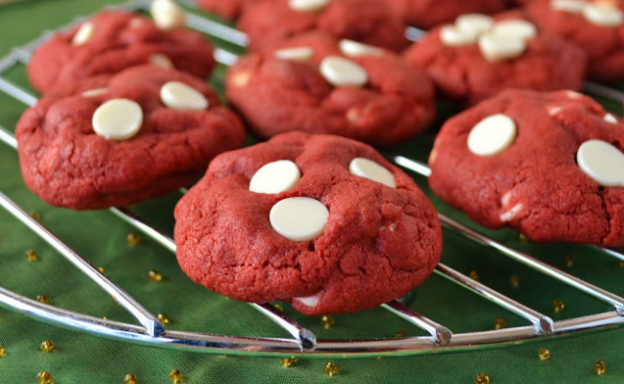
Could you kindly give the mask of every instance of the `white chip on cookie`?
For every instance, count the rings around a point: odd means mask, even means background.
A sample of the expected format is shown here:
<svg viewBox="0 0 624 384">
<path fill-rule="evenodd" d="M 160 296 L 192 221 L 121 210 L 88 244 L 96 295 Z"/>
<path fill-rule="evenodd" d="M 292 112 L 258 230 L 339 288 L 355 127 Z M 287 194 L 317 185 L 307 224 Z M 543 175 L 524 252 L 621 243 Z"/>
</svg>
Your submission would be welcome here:
<svg viewBox="0 0 624 384">
<path fill-rule="evenodd" d="M 102 95 L 108 92 L 108 89 L 106 88 L 95 88 L 97 89 L 93 89 L 83 92 L 82 95 L 84 97 L 93 97 L 97 96 Z"/>
<path fill-rule="evenodd" d="M 329 216 L 329 210 L 320 201 L 306 197 L 294 197 L 286 199 L 280 201 L 272 207 L 269 217 L 271 226 L 276 232 L 290 240 L 296 242 L 305 242 L 310 241 L 323 235 Z"/>
<path fill-rule="evenodd" d="M 521 56 L 526 49 L 526 43 L 524 39 L 516 36 L 502 35 L 489 32 L 480 36 L 478 42 L 481 53 L 487 61 L 496 62 L 514 59 Z"/>
<path fill-rule="evenodd" d="M 109 140 L 123 141 L 131 138 L 138 134 L 143 123 L 143 112 L 139 104 L 132 100 L 126 99 L 112 99 L 99 106 L 95 112 L 92 119 L 92 126 L 95 133 Z"/>
<path fill-rule="evenodd" d="M 498 35 L 502 35 L 521 38 L 522 39 L 529 39 L 533 38 L 537 36 L 537 28 L 531 23 L 527 21 L 523 20 L 507 20 L 496 23 L 492 28 L 491 33 Z"/>
<path fill-rule="evenodd" d="M 154 0 L 151 5 L 150 10 L 152 16 L 157 27 L 163 30 L 170 30 L 175 28 L 184 27 L 186 24 L 186 12 L 172 0 Z"/>
<path fill-rule="evenodd" d="M 164 84 L 161 88 L 160 93 L 160 97 L 163 104 L 170 108 L 178 110 L 186 110 L 199 111 L 207 109 L 209 105 L 208 99 L 200 92 L 184 83 L 176 81 L 171 81 Z"/>
<path fill-rule="evenodd" d="M 167 69 L 173 69 L 174 67 L 173 63 L 171 61 L 166 55 L 162 54 L 154 54 L 150 56 L 150 63 L 155 66 Z"/>
<path fill-rule="evenodd" d="M 474 126 L 468 136 L 467 143 L 468 149 L 474 154 L 480 156 L 493 156 L 501 153 L 511 146 L 515 140 L 517 133 L 517 128 L 514 120 L 504 114 L 495 114 L 484 119 Z"/>
<path fill-rule="evenodd" d="M 439 34 L 441 42 L 445 45 L 453 47 L 456 46 L 462 46 L 469 45 L 473 44 L 477 42 L 478 34 L 473 31 L 464 31 L 460 29 L 453 25 L 446 25 L 441 28 Z"/>
<path fill-rule="evenodd" d="M 91 40 L 91 39 L 95 33 L 95 25 L 91 22 L 84 22 L 75 34 L 72 40 L 72 45 L 79 46 L 84 44 Z"/>
<path fill-rule="evenodd" d="M 562 11 L 570 13 L 579 14 L 583 12 L 583 8 L 587 5 L 587 2 L 583 0 L 551 0 L 550 5 L 551 9 L 558 11 Z"/>
<path fill-rule="evenodd" d="M 278 50 L 273 53 L 274 57 L 281 60 L 294 61 L 299 61 L 304 62 L 309 61 L 313 58 L 314 54 L 313 48 L 309 47 L 296 47 L 292 48 L 286 48 Z"/>
<path fill-rule="evenodd" d="M 494 23 L 494 21 L 492 17 L 482 14 L 473 13 L 469 14 L 465 14 L 458 17 L 455 22 L 455 26 L 461 31 L 467 33 L 471 33 L 477 36 L 482 33 L 487 31 L 491 28 Z"/>
<path fill-rule="evenodd" d="M 368 72 L 362 67 L 354 62 L 344 58 L 336 56 L 328 56 L 320 63 L 320 71 L 323 77 L 331 84 L 337 87 L 342 86 L 349 86 L 360 87 L 365 85 L 368 81 Z"/>
<path fill-rule="evenodd" d="M 249 190 L 256 193 L 275 194 L 287 191 L 293 188 L 299 181 L 301 177 L 300 171 L 296 164 L 289 160 L 280 160 L 266 164 L 259 169 L 250 180 Z"/>
<path fill-rule="evenodd" d="M 320 299 L 320 294 L 315 294 L 317 295 L 309 296 L 310 297 L 293 298 L 293 301 L 297 301 L 304 305 L 312 308 L 316 307 Z"/>
<path fill-rule="evenodd" d="M 365 44 L 361 43 L 351 40 L 346 39 L 342 39 L 339 43 L 339 47 L 342 53 L 347 56 L 351 57 L 372 56 L 381 56 L 383 52 L 382 49 Z"/>
<path fill-rule="evenodd" d="M 588 4 L 583 8 L 582 13 L 586 20 L 595 25 L 609 27 L 618 27 L 624 23 L 624 13 L 619 9 L 615 7 L 593 4 Z"/>
<path fill-rule="evenodd" d="M 289 6 L 292 10 L 300 12 L 317 12 L 322 10 L 326 8 L 329 4 L 330 0 L 289 0 Z"/>
<path fill-rule="evenodd" d="M 618 123 L 618 119 L 612 114 L 610 113 L 606 113 L 603 118 L 605 122 L 612 124 L 616 124 Z"/>
<path fill-rule="evenodd" d="M 354 158 L 349 165 L 349 169 L 352 174 L 372 180 L 383 184 L 392 188 L 396 188 L 396 182 L 393 174 L 384 167 L 371 160 L 364 158 Z"/>
<path fill-rule="evenodd" d="M 601 140 L 590 140 L 583 143 L 579 148 L 577 154 L 577 164 L 582 171 L 602 186 L 607 187 L 620 187 L 624 186 L 624 154 L 617 148 L 611 144 Z"/>
</svg>

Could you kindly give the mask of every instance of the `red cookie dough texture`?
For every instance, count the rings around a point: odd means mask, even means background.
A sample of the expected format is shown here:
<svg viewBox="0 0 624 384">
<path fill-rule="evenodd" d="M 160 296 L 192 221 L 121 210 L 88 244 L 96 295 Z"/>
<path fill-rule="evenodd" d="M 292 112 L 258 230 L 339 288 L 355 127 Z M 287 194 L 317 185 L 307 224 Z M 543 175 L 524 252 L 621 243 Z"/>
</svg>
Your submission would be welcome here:
<svg viewBox="0 0 624 384">
<path fill-rule="evenodd" d="M 329 135 L 311 135 L 295 132 L 278 136 L 265 143 L 220 155 L 211 164 L 205 177 L 182 198 L 175 210 L 175 235 L 178 263 L 191 279 L 211 290 L 238 300 L 260 303 L 279 300 L 291 302 L 296 310 L 308 315 L 352 312 L 370 308 L 404 295 L 427 279 L 439 261 L 442 247 L 441 230 L 435 209 L 413 180 L 386 161 L 371 147 L 351 140 Z M 318 200 L 330 211 L 323 234 L 312 241 L 293 242 L 277 233 L 269 223 L 269 213 L 276 203 L 292 197 L 306 197 Z M 250 180 L 263 165 L 279 160 L 292 160 L 301 171 L 301 179 L 292 189 L 276 194 L 253 193 L 249 190 Z M 350 162 L 357 157 L 370 159 L 390 171 L 396 182 L 396 189 L 349 172 Z"/>
<path fill-rule="evenodd" d="M 453 22 L 455 18 L 463 14 L 472 13 L 493 14 L 502 11 L 505 7 L 507 3 L 503 0 L 446 0 L 442 1 L 438 0 L 383 0 L 397 16 L 405 20 L 407 24 L 423 29 L 429 29 L 444 23 Z"/>
<path fill-rule="evenodd" d="M 580 90 L 586 69 L 586 56 L 581 49 L 557 36 L 547 32 L 540 32 L 535 36 L 524 40 L 525 48 L 518 57 L 494 62 L 486 60 L 478 42 L 457 46 L 451 46 L 444 43 L 440 37 L 443 26 L 433 30 L 404 53 L 405 59 L 414 66 L 425 71 L 433 80 L 442 96 L 448 99 L 468 105 L 473 105 L 508 88 L 519 88 L 546 91 L 565 89 Z M 520 14 L 513 12 L 494 18 L 494 28 L 500 23 L 510 20 L 520 20 Z M 486 34 L 481 34 L 480 40 Z"/>
<path fill-rule="evenodd" d="M 624 26 L 621 22 L 615 25 L 599 25 L 594 22 L 590 22 L 582 13 L 553 9 L 553 0 L 533 0 L 526 8 L 528 14 L 540 29 L 556 34 L 581 47 L 589 55 L 589 63 L 588 74 L 590 78 L 600 81 L 607 82 L 620 81 L 624 80 Z M 603 0 L 594 2 L 588 1 L 583 3 L 590 4 L 613 5 L 612 13 L 619 13 L 621 20 L 624 9 L 624 1 L 607 1 Z"/>
<path fill-rule="evenodd" d="M 28 76 L 34 88 L 44 93 L 60 85 L 93 76 L 104 74 L 114 74 L 133 66 L 154 63 L 155 65 L 168 66 L 172 64 L 175 69 L 203 78 L 210 74 L 215 64 L 213 56 L 213 46 L 199 33 L 179 28 L 167 31 L 161 30 L 149 19 L 138 14 L 122 11 L 102 11 L 90 20 L 65 32 L 57 33 L 48 41 L 35 51 L 28 66 Z M 74 45 L 72 41 L 79 30 L 85 23 L 91 23 L 93 27 L 92 33 L 81 45 Z"/>
<path fill-rule="evenodd" d="M 487 227 L 497 229 L 508 225 L 536 242 L 559 242 L 586 243 L 607 246 L 619 246 L 624 244 L 624 187 L 605 187 L 586 174 L 576 162 L 578 151 L 582 144 L 592 140 L 601 140 L 614 146 L 620 151 L 624 150 L 624 125 L 621 120 L 605 112 L 602 106 L 589 98 L 573 92 L 540 93 L 524 90 L 509 90 L 449 120 L 443 127 L 435 143 L 430 162 L 432 172 L 429 183 L 434 192 L 451 205 L 465 212 L 475 221 Z M 474 126 L 485 118 L 501 113 L 512 119 L 516 126 L 517 134 L 511 145 L 498 154 L 489 156 L 477 156 L 468 149 L 467 140 Z"/>
<path fill-rule="evenodd" d="M 245 136 L 244 129 L 239 119 L 230 111 L 219 105 L 218 95 L 201 80 L 185 73 L 148 66 L 131 68 L 114 76 L 102 75 L 69 84 L 46 95 L 33 107 L 27 110 L 17 125 L 16 132 L 21 169 L 26 185 L 44 200 L 52 205 L 77 209 L 94 209 L 131 204 L 147 199 L 163 195 L 193 183 L 212 158 L 221 152 L 241 147 Z M 107 101 L 113 99 L 129 99 L 139 104 L 143 114 L 143 124 L 137 136 L 125 141 L 108 140 L 94 132 L 92 121 L 95 111 Z M 196 111 L 175 110 L 164 106 L 160 96 L 161 87 L 171 81 L 181 82 L 200 92 L 209 102 L 208 110 Z M 97 90 L 89 93 L 85 97 L 82 92 Z"/>
<path fill-rule="evenodd" d="M 313 52 L 309 61 L 287 60 L 275 57 L 274 50 L 244 56 L 227 71 L 226 94 L 229 101 L 242 115 L 255 133 L 264 138 L 291 131 L 299 130 L 311 133 L 326 133 L 344 136 L 377 145 L 384 145 L 402 142 L 420 133 L 430 125 L 435 115 L 434 92 L 433 85 L 427 76 L 419 70 L 412 68 L 393 52 L 377 49 L 375 54 L 367 54 L 356 57 L 345 56 L 341 51 L 337 42 L 327 35 L 317 32 L 300 36 L 278 46 L 277 50 L 291 48 L 311 48 Z M 320 63 L 328 56 L 344 57 L 364 68 L 368 75 L 368 82 L 364 87 L 344 86 L 334 87 L 324 78 L 319 69 Z"/>
<path fill-rule="evenodd" d="M 196 0 L 197 6 L 201 9 L 208 12 L 213 12 L 226 19 L 231 20 L 238 18 L 240 15 L 253 5 L 257 4 L 261 1 L 273 1 L 271 0 Z"/>
<path fill-rule="evenodd" d="M 315 11 L 294 11 L 289 4 L 293 0 L 272 0 L 260 3 L 249 11 L 244 13 L 238 21 L 237 28 L 246 33 L 250 37 L 249 50 L 254 51 L 259 51 L 287 39 L 303 33 L 315 30 L 323 31 L 338 39 L 349 39 L 376 46 L 384 47 L 394 51 L 400 51 L 408 45 L 408 41 L 405 36 L 405 25 L 398 17 L 394 16 L 381 0 L 332 0 L 322 9 Z"/>
</svg>

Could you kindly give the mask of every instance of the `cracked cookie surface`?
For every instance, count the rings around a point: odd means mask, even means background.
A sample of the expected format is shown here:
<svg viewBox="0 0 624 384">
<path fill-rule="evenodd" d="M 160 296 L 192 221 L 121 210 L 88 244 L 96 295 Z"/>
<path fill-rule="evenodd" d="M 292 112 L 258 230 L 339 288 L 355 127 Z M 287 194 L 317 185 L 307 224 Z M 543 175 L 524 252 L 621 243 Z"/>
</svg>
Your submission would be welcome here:
<svg viewBox="0 0 624 384">
<path fill-rule="evenodd" d="M 131 68 L 114 76 L 106 75 L 90 78 L 60 88 L 41 98 L 37 104 L 26 111 L 17 125 L 16 134 L 21 170 L 27 186 L 44 200 L 52 205 L 81 209 L 93 209 L 130 204 L 169 193 L 181 187 L 190 185 L 205 168 L 210 160 L 219 153 L 242 146 L 245 134 L 242 124 L 235 114 L 220 105 L 218 95 L 201 80 L 185 73 L 148 66 Z M 126 141 L 108 140 L 94 132 L 92 121 L 95 112 L 106 102 L 115 99 L 127 99 L 138 103 L 144 117 L 139 134 Z M 188 85 L 203 95 L 209 103 L 207 110 L 197 111 L 179 111 L 164 106 L 160 95 L 162 86 L 172 80 Z"/>
<path fill-rule="evenodd" d="M 534 241 L 586 243 L 607 246 L 624 245 L 624 187 L 605 187 L 584 172 L 577 163 L 577 154 L 582 144 L 595 139 L 607 143 L 620 151 L 624 151 L 624 125 L 621 120 L 606 112 L 601 105 L 589 98 L 574 92 L 564 91 L 548 93 L 514 90 L 509 90 L 449 120 L 442 129 L 436 141 L 430 160 L 432 172 L 429 183 L 434 192 L 451 205 L 465 212 L 475 221 L 489 228 L 500 228 L 508 225 Z M 512 144 L 499 153 L 491 156 L 478 156 L 471 152 L 467 143 L 473 127 L 485 118 L 502 113 L 515 123 L 517 134 Z"/>
<path fill-rule="evenodd" d="M 404 295 L 425 280 L 439 261 L 442 245 L 440 224 L 433 206 L 413 180 L 386 161 L 371 147 L 348 139 L 327 135 L 311 135 L 295 132 L 278 136 L 265 143 L 220 155 L 211 163 L 206 176 L 182 198 L 175 210 L 175 235 L 178 263 L 192 280 L 216 292 L 239 300 L 261 303 L 278 300 L 291 302 L 297 311 L 310 315 L 352 312 L 370 308 Z M 314 198 L 330 211 L 323 234 L 310 241 L 291 241 L 272 228 L 268 215 L 277 203 L 293 197 Z M 250 192 L 250 180 L 261 167 L 280 160 L 293 161 L 301 172 L 301 179 L 289 190 L 275 194 Z M 355 158 L 366 158 L 389 170 L 396 183 L 396 188 L 350 173 L 350 163 Z"/>
</svg>

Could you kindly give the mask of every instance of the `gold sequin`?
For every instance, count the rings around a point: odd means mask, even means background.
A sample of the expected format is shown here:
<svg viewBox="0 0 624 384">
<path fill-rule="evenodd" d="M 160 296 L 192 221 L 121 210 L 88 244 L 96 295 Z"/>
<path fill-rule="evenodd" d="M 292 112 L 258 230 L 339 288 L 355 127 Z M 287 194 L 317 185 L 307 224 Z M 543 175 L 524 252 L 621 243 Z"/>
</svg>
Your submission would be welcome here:
<svg viewBox="0 0 624 384">
<path fill-rule="evenodd" d="M 41 216 L 40 215 L 37 211 L 33 210 L 29 212 L 29 215 L 35 220 L 39 222 L 41 220 Z"/>
<path fill-rule="evenodd" d="M 335 363 L 331 362 L 329 362 L 325 365 L 324 369 L 325 373 L 331 377 L 332 377 L 338 374 L 338 367 Z"/>
<path fill-rule="evenodd" d="M 280 363 L 284 368 L 288 368 L 294 365 L 297 361 L 297 359 L 293 357 L 289 358 L 282 358 L 280 359 Z"/>
<path fill-rule="evenodd" d="M 170 371 L 168 375 L 169 379 L 175 384 L 182 382 L 183 378 L 182 372 L 178 369 L 174 369 Z"/>
<path fill-rule="evenodd" d="M 529 243 L 529 240 L 524 234 L 520 234 L 519 237 L 520 241 L 524 243 Z"/>
<path fill-rule="evenodd" d="M 335 323 L 334 317 L 326 315 L 321 317 L 321 325 L 326 329 L 330 329 Z"/>
<path fill-rule="evenodd" d="M 46 371 L 39 371 L 36 377 L 40 384 L 49 384 L 52 382 L 53 378 L 51 373 Z"/>
<path fill-rule="evenodd" d="M 407 336 L 406 332 L 402 330 L 395 332 L 395 338 L 406 338 Z"/>
<path fill-rule="evenodd" d="M 482 373 L 477 374 L 474 379 L 474 382 L 477 384 L 488 384 L 490 383 L 490 379 L 488 375 L 487 374 L 482 372 Z"/>
<path fill-rule="evenodd" d="M 131 246 L 138 246 L 141 242 L 141 237 L 137 234 L 131 233 L 127 236 L 126 241 L 127 239 L 127 244 Z"/>
<path fill-rule="evenodd" d="M 162 281 L 162 277 L 163 278 L 160 272 L 159 271 L 154 269 L 155 270 L 150 270 L 148 273 L 150 280 L 155 281 L 153 282 L 158 282 Z"/>
<path fill-rule="evenodd" d="M 30 249 L 25 252 L 25 254 L 28 261 L 29 262 L 35 262 L 39 260 L 38 255 L 34 250 Z"/>
<path fill-rule="evenodd" d="M 598 376 L 603 374 L 606 373 L 606 368 L 607 370 L 606 363 L 602 360 L 597 360 L 594 364 L 594 370 Z"/>
<path fill-rule="evenodd" d="M 478 282 L 480 281 L 480 277 L 477 271 L 473 270 L 471 272 L 470 270 L 468 277 Z"/>
<path fill-rule="evenodd" d="M 43 295 L 38 295 L 36 298 L 36 300 L 40 302 L 40 303 L 49 304 L 50 302 L 49 296 L 41 294 Z"/>
<path fill-rule="evenodd" d="M 170 320 L 168 316 L 164 313 L 159 313 L 157 316 L 157 317 L 162 323 L 166 325 L 170 323 Z"/>
<path fill-rule="evenodd" d="M 55 347 L 54 341 L 50 340 L 45 340 L 47 341 L 43 341 L 40 345 L 40 349 L 45 352 L 48 353 L 52 351 Z"/>
<path fill-rule="evenodd" d="M 496 330 L 502 329 L 506 327 L 507 325 L 507 321 L 502 318 L 495 318 L 494 321 L 494 326 Z"/>
<path fill-rule="evenodd" d="M 541 361 L 543 361 L 548 360 L 551 356 L 551 354 L 549 350 L 544 348 L 541 348 L 539 351 L 539 357 Z"/>
<path fill-rule="evenodd" d="M 103 267 L 98 267 L 98 271 L 102 274 L 105 275 L 105 271 Z"/>
<path fill-rule="evenodd" d="M 273 304 L 274 308 L 278 310 L 279 312 L 283 313 L 284 311 L 283 307 L 279 304 Z"/>
<path fill-rule="evenodd" d="M 552 305 L 555 312 L 556 313 L 558 313 L 564 310 L 565 309 L 565 305 L 561 300 L 557 299 L 555 299 L 554 301 L 553 299 Z"/>
<path fill-rule="evenodd" d="M 138 383 L 138 379 L 136 375 L 134 374 L 127 374 L 124 378 L 124 384 L 136 384 Z"/>
<path fill-rule="evenodd" d="M 0 358 L 5 357 L 6 355 L 6 351 L 4 347 L 0 344 Z"/>
<path fill-rule="evenodd" d="M 565 261 L 566 267 L 570 268 L 574 267 L 575 263 L 575 257 L 570 255 L 569 255 L 565 257 Z"/>
<path fill-rule="evenodd" d="M 517 275 L 512 275 L 510 279 L 510 285 L 515 288 L 518 288 L 520 283 L 520 277 Z"/>
</svg>

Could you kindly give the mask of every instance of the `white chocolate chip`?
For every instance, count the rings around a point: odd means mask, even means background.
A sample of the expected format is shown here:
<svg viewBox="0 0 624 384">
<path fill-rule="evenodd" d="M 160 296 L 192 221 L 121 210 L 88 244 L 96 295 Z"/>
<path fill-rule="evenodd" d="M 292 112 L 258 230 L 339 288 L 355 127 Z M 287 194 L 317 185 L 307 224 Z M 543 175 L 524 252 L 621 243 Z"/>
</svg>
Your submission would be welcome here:
<svg viewBox="0 0 624 384">
<path fill-rule="evenodd" d="M 250 180 L 249 190 L 256 193 L 271 194 L 275 194 L 287 191 L 294 187 L 299 181 L 301 176 L 300 171 L 296 164 L 289 160 L 280 160 L 266 164 L 259 169 Z"/>
<path fill-rule="evenodd" d="M 112 99 L 99 106 L 95 112 L 92 119 L 92 125 L 95 133 L 109 140 L 123 141 L 131 138 L 138 134 L 143 123 L 143 112 L 139 104 L 134 101 L 127 99 Z"/>
<path fill-rule="evenodd" d="M 301 298 L 293 298 L 293 301 L 297 301 L 308 307 L 312 308 L 316 307 L 320 299 L 320 294 Z"/>
<path fill-rule="evenodd" d="M 474 154 L 480 156 L 490 156 L 500 154 L 510 146 L 515 140 L 517 133 L 517 128 L 515 123 L 509 116 L 502 114 L 495 114 L 484 119 L 474 126 L 468 137 L 467 144 L 470 151 Z"/>
<path fill-rule="evenodd" d="M 554 116 L 563 110 L 563 107 L 559 106 L 555 107 L 552 107 L 548 109 L 548 113 L 550 116 Z"/>
<path fill-rule="evenodd" d="M 167 69 L 173 69 L 174 67 L 173 63 L 170 60 L 166 55 L 162 54 L 154 54 L 150 56 L 150 63 L 155 66 Z"/>
<path fill-rule="evenodd" d="M 607 142 L 600 140 L 589 140 L 581 145 L 577 153 L 577 162 L 580 169 L 599 184 L 605 187 L 620 187 L 624 186 L 624 154 L 619 149 Z"/>
<path fill-rule="evenodd" d="M 587 2 L 583 0 L 552 0 L 550 4 L 551 9 L 558 11 L 562 11 L 570 13 L 579 14 L 583 12 L 583 8 L 587 5 Z"/>
<path fill-rule="evenodd" d="M 522 55 L 526 49 L 526 43 L 524 39 L 517 37 L 506 35 L 499 35 L 490 32 L 480 36 L 478 43 L 482 54 L 487 61 L 492 62 L 497 62 L 507 60 L 514 59 Z"/>
<path fill-rule="evenodd" d="M 610 113 L 606 113 L 604 117 L 604 121 L 611 124 L 616 124 L 618 123 L 618 119 L 613 115 Z"/>
<path fill-rule="evenodd" d="M 458 17 L 455 22 L 455 26 L 462 32 L 471 32 L 476 36 L 487 31 L 493 26 L 494 20 L 489 16 L 481 14 L 473 13 L 471 14 L 465 14 Z"/>
<path fill-rule="evenodd" d="M 510 191 L 506 193 L 501 197 L 501 203 L 502 207 L 506 207 L 509 203 L 512 196 L 511 195 L 511 191 Z"/>
<path fill-rule="evenodd" d="M 568 91 L 565 91 L 568 98 L 573 99 L 579 99 L 583 97 L 583 94 L 580 93 L 575 91 L 570 90 L 566 90 Z"/>
<path fill-rule="evenodd" d="M 328 0 L 289 0 L 289 7 L 293 10 L 299 12 L 317 12 L 322 10 L 328 6 L 330 1 Z"/>
<path fill-rule="evenodd" d="M 522 209 L 523 208 L 523 204 L 522 203 L 518 203 L 508 211 L 500 215 L 500 220 L 503 222 L 508 222 L 512 220 Z"/>
<path fill-rule="evenodd" d="M 186 26 L 186 12 L 172 0 L 154 0 L 151 5 L 150 11 L 155 23 L 158 28 L 164 30 L 170 30 L 176 28 Z"/>
<path fill-rule="evenodd" d="M 168 107 L 177 110 L 185 110 L 200 111 L 208 108 L 209 103 L 205 96 L 200 92 L 184 83 L 176 81 L 171 81 L 166 83 L 161 87 L 160 94 L 161 101 Z"/>
<path fill-rule="evenodd" d="M 93 97 L 98 96 L 104 94 L 108 92 L 108 89 L 106 88 L 96 88 L 98 89 L 93 89 L 83 92 L 82 95 L 84 97 Z"/>
<path fill-rule="evenodd" d="M 349 169 L 352 174 L 372 180 L 383 184 L 392 188 L 396 188 L 395 178 L 390 171 L 375 162 L 365 158 L 354 158 L 349 165 Z"/>
<path fill-rule="evenodd" d="M 456 46 L 462 46 L 469 45 L 473 44 L 477 42 L 478 34 L 473 31 L 464 31 L 452 25 L 443 26 L 440 30 L 440 40 L 444 45 L 453 47 Z"/>
<path fill-rule="evenodd" d="M 287 48 L 278 50 L 273 53 L 274 57 L 281 60 L 294 61 L 299 61 L 304 62 L 309 61 L 313 58 L 314 54 L 314 50 L 310 47 L 297 47 L 293 48 Z"/>
<path fill-rule="evenodd" d="M 339 43 L 339 47 L 342 53 L 347 56 L 351 57 L 372 56 L 382 56 L 383 50 L 379 48 L 364 44 L 354 41 L 346 39 L 342 39 Z"/>
<path fill-rule="evenodd" d="M 252 75 L 252 73 L 248 71 L 244 71 L 233 74 L 232 76 L 228 76 L 227 81 L 228 79 L 228 85 L 239 88 L 243 88 L 247 86 L 249 83 L 251 79 Z"/>
<path fill-rule="evenodd" d="M 290 240 L 296 242 L 305 242 L 310 241 L 323 235 L 329 216 L 329 211 L 322 203 L 314 199 L 306 197 L 295 197 L 282 200 L 273 206 L 270 212 L 270 222 L 272 227 L 276 232 Z"/>
<path fill-rule="evenodd" d="M 587 21 L 591 23 L 599 26 L 612 27 L 618 27 L 624 23 L 624 15 L 620 9 L 613 7 L 594 5 L 596 4 L 587 4 L 583 9 L 583 15 Z"/>
<path fill-rule="evenodd" d="M 513 37 L 517 37 L 523 39 L 529 39 L 533 38 L 537 36 L 537 30 L 535 26 L 531 23 L 527 21 L 523 20 L 506 20 L 495 24 L 491 31 L 491 33 L 498 35 L 503 35 Z"/>
<path fill-rule="evenodd" d="M 368 74 L 364 68 L 354 62 L 344 58 L 335 56 L 328 56 L 322 60 L 320 67 L 320 71 L 324 78 L 331 84 L 337 87 L 344 86 L 349 86 L 360 87 L 365 85 L 368 81 Z"/>
<path fill-rule="evenodd" d="M 79 46 L 84 44 L 88 42 L 93 36 L 95 32 L 95 25 L 91 22 L 84 22 L 74 36 L 71 43 L 75 46 Z"/>
</svg>

